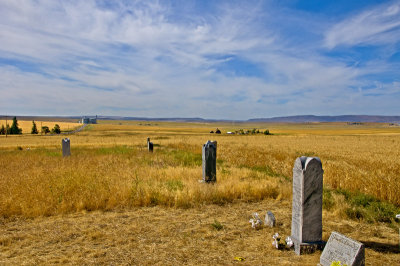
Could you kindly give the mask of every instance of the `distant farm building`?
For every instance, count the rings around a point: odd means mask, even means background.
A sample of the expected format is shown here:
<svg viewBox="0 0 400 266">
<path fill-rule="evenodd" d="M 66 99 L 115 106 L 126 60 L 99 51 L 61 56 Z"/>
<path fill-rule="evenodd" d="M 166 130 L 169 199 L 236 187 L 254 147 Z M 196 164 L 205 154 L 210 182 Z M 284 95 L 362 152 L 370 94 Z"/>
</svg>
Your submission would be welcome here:
<svg viewBox="0 0 400 266">
<path fill-rule="evenodd" d="M 84 124 L 97 124 L 97 115 L 95 118 L 85 117 L 83 117 L 81 123 Z"/>
</svg>

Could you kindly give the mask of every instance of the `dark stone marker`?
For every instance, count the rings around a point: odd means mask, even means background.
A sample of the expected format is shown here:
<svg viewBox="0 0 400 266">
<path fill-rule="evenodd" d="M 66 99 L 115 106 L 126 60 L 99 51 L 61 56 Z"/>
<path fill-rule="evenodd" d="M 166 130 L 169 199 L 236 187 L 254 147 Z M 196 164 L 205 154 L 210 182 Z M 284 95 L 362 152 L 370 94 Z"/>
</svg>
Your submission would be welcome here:
<svg viewBox="0 0 400 266">
<path fill-rule="evenodd" d="M 216 182 L 216 160 L 217 142 L 215 141 L 207 141 L 207 143 L 203 145 L 202 150 L 202 160 L 203 180 L 205 182 Z"/>
<path fill-rule="evenodd" d="M 63 157 L 66 157 L 71 155 L 70 150 L 70 139 L 68 138 L 64 138 L 66 139 L 62 139 L 62 151 Z"/>
<path fill-rule="evenodd" d="M 292 213 L 291 236 L 295 249 L 295 253 L 299 255 L 313 252 L 317 249 L 323 249 L 325 242 L 322 241 L 322 205 L 323 183 L 323 171 L 321 162 L 318 157 L 307 157 L 303 156 L 296 159 L 293 170 L 293 192 Z"/>
<path fill-rule="evenodd" d="M 340 261 L 342 265 L 357 266 L 361 266 L 365 265 L 365 249 L 363 244 L 336 232 L 332 232 L 332 233 L 321 255 L 320 260 L 320 264 L 323 266 L 330 266 L 332 262 L 336 261 Z"/>
<path fill-rule="evenodd" d="M 147 138 L 148 150 L 149 152 L 153 152 L 153 144 L 154 143 L 150 142 L 150 138 Z"/>
</svg>

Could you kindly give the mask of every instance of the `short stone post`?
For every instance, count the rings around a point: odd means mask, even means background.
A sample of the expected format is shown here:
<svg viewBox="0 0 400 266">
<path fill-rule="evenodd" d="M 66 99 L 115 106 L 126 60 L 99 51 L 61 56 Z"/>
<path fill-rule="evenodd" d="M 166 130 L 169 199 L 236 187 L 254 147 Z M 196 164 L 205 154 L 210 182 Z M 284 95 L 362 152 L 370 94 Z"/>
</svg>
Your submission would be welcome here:
<svg viewBox="0 0 400 266">
<path fill-rule="evenodd" d="M 154 143 L 150 142 L 150 138 L 147 138 L 148 151 L 151 152 L 153 152 L 153 144 Z"/>
<path fill-rule="evenodd" d="M 203 178 L 203 182 L 216 182 L 216 171 L 217 143 L 216 141 L 206 141 L 208 142 L 204 144 L 202 148 L 202 162 Z"/>
<path fill-rule="evenodd" d="M 70 150 L 70 139 L 68 138 L 64 138 L 66 139 L 62 139 L 62 151 L 63 157 L 66 157 L 71 155 Z"/>
<path fill-rule="evenodd" d="M 318 157 L 307 157 L 303 156 L 296 159 L 293 170 L 293 192 L 292 213 L 291 236 L 295 249 L 295 253 L 299 255 L 313 252 L 317 249 L 323 249 L 325 242 L 322 241 L 322 206 L 323 184 L 323 174 L 322 163 Z"/>
</svg>

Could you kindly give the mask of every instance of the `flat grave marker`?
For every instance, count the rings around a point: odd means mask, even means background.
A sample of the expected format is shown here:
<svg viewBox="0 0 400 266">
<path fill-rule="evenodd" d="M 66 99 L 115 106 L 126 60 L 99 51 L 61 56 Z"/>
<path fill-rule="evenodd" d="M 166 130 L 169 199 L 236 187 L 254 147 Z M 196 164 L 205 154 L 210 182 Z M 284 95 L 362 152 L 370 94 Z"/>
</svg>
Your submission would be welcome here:
<svg viewBox="0 0 400 266">
<path fill-rule="evenodd" d="M 326 245 L 321 255 L 320 260 L 320 264 L 323 266 L 330 266 L 332 262 L 336 261 L 336 262 L 340 261 L 342 265 L 354 266 L 358 266 L 365 265 L 365 251 L 364 244 L 347 237 L 337 232 L 332 232 Z"/>
</svg>

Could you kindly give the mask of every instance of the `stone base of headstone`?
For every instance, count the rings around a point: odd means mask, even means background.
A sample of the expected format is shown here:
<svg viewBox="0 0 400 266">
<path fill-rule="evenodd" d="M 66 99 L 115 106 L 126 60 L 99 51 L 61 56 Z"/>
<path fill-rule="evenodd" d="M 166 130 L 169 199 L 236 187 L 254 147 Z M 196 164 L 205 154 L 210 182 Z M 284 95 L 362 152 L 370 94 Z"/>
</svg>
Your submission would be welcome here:
<svg viewBox="0 0 400 266">
<path fill-rule="evenodd" d="M 318 250 L 323 250 L 326 244 L 326 242 L 324 241 L 313 242 L 307 243 L 300 243 L 297 241 L 293 239 L 295 253 L 298 255 L 309 254 L 311 254 Z"/>
</svg>

